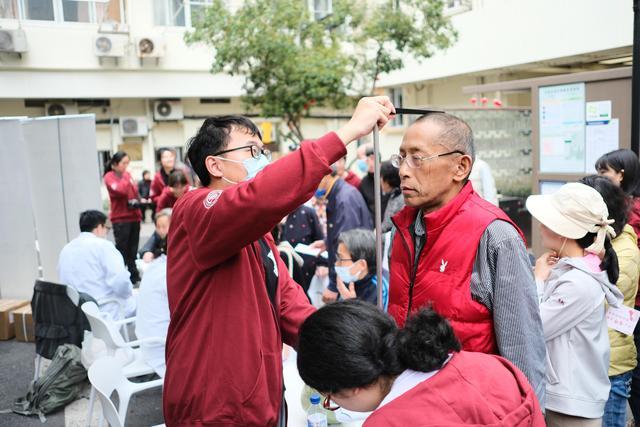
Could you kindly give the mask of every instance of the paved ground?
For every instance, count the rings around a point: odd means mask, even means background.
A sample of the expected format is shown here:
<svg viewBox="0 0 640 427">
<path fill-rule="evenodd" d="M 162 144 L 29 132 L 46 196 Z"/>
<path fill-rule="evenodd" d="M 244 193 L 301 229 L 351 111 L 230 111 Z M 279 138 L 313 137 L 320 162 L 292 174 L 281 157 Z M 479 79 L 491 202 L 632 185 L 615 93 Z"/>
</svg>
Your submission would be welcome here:
<svg viewBox="0 0 640 427">
<path fill-rule="evenodd" d="M 12 341 L 0 341 L 0 410 L 9 409 L 15 399 L 25 395 L 28 386 L 34 375 L 35 344 Z M 15 427 L 29 426 L 74 427 L 84 427 L 88 409 L 88 398 L 90 389 L 88 380 L 82 397 L 65 408 L 47 416 L 45 424 L 41 423 L 38 417 L 26 417 L 14 414 L 0 414 L 0 427 L 8 426 Z M 156 389 L 143 392 L 133 396 L 130 403 L 126 421 L 128 426 L 151 426 L 163 423 L 161 403 L 162 399 L 161 389 Z M 140 246 L 142 246 L 153 232 L 153 224 L 146 223 L 141 226 Z M 93 420 L 91 426 L 99 426 L 98 416 L 101 410 L 99 406 L 95 407 Z"/>
</svg>

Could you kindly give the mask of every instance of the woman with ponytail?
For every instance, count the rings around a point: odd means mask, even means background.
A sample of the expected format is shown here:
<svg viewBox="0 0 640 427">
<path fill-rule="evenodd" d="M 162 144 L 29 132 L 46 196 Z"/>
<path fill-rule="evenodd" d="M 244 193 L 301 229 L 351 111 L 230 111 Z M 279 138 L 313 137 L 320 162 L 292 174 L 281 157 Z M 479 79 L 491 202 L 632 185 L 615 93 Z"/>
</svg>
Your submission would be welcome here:
<svg viewBox="0 0 640 427">
<path fill-rule="evenodd" d="M 137 185 L 127 170 L 130 162 L 128 155 L 122 151 L 118 151 L 111 158 L 105 168 L 106 172 L 103 178 L 110 198 L 110 219 L 112 223 L 116 247 L 122 255 L 130 275 L 131 281 L 135 283 L 140 281 L 140 276 L 135 263 L 139 244 L 140 224 L 142 217 L 139 207 L 140 203 Z"/>
<path fill-rule="evenodd" d="M 600 426 L 610 389 L 608 374 L 610 352 L 607 323 L 605 317 L 605 302 L 614 307 L 620 306 L 624 297 L 615 285 L 619 276 L 618 259 L 610 241 L 617 235 L 611 226 L 616 221 L 609 218 L 609 211 L 601 195 L 593 188 L 581 183 L 568 183 L 551 195 L 535 195 L 528 198 L 526 207 L 541 224 L 542 245 L 549 250 L 537 260 L 534 273 L 537 282 L 541 316 L 547 351 L 546 382 L 546 419 L 548 427 L 563 426 Z"/>
<path fill-rule="evenodd" d="M 374 411 L 364 423 L 364 427 L 468 425 L 522 426 L 543 427 L 544 419 L 534 393 L 525 376 L 507 360 L 498 356 L 460 351 L 461 347 L 449 323 L 432 309 L 423 309 L 408 320 L 404 329 L 399 330 L 392 318 L 371 304 L 356 300 L 348 300 L 327 305 L 310 316 L 300 330 L 297 364 L 300 375 L 305 383 L 324 394 L 324 409 L 335 410 L 339 406 L 352 411 L 365 412 Z"/>
</svg>

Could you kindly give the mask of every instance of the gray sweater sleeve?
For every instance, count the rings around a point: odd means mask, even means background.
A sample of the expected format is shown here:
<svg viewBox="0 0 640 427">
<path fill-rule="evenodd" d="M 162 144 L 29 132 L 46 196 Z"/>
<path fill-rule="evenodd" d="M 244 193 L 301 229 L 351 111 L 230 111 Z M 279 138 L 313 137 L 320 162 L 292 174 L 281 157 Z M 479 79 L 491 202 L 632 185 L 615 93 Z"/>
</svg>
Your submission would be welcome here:
<svg viewBox="0 0 640 427">
<path fill-rule="evenodd" d="M 536 286 L 528 254 L 521 238 L 513 226 L 503 221 L 495 221 L 486 228 L 479 244 L 471 280 L 471 293 L 475 299 L 489 308 L 493 312 L 494 327 L 499 353 L 519 368 L 529 380 L 540 402 L 540 406 L 544 409 L 545 379 L 545 363 L 546 351 L 538 303 Z"/>
</svg>

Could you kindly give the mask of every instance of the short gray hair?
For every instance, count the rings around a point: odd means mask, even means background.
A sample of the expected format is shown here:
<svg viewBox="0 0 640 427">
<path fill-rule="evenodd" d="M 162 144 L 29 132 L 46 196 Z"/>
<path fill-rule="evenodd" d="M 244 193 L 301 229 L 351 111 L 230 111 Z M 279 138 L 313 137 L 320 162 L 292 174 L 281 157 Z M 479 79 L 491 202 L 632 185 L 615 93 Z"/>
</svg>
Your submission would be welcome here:
<svg viewBox="0 0 640 427">
<path fill-rule="evenodd" d="M 155 221 L 153 222 L 157 223 L 157 220 L 162 217 L 167 217 L 170 221 L 172 214 L 172 208 L 167 208 L 163 209 L 155 215 Z"/>
<path fill-rule="evenodd" d="M 453 115 L 445 113 L 428 113 L 418 118 L 415 123 L 422 122 L 432 122 L 440 125 L 442 129 L 437 142 L 447 146 L 452 150 L 458 150 L 470 156 L 475 163 L 475 150 L 473 133 L 471 127 L 463 120 Z"/>
<path fill-rule="evenodd" d="M 376 267 L 375 235 L 373 231 L 366 229 L 353 229 L 339 234 L 338 243 L 343 243 L 351 255 L 352 260 L 355 261 L 363 259 L 367 262 L 369 273 L 374 272 Z"/>
</svg>

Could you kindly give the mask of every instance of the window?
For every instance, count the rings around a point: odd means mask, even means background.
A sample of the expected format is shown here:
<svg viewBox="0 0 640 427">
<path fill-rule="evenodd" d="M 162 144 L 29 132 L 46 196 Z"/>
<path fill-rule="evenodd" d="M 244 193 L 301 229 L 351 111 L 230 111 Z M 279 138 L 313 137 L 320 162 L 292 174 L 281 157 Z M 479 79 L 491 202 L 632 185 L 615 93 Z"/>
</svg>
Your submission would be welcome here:
<svg viewBox="0 0 640 427">
<path fill-rule="evenodd" d="M 445 6 L 444 15 L 449 16 L 458 14 L 470 11 L 472 9 L 471 0 L 445 0 Z"/>
<path fill-rule="evenodd" d="M 403 88 L 392 88 L 389 92 L 389 97 L 391 101 L 395 107 L 403 107 Z M 403 115 L 398 115 L 389 123 L 393 127 L 402 127 L 404 124 Z"/>
<path fill-rule="evenodd" d="M 313 16 L 315 20 L 321 20 L 323 19 L 332 13 L 332 0 L 310 0 L 309 6 L 313 12 Z"/>
<path fill-rule="evenodd" d="M 0 0 L 0 19 L 17 19 L 19 15 L 18 10 L 17 0 Z"/>
<path fill-rule="evenodd" d="M 120 14 L 121 0 L 11 0 L 0 0 L 0 18 L 9 19 L 19 19 L 62 22 L 102 23 L 104 21 L 108 21 L 121 22 Z"/>
<path fill-rule="evenodd" d="M 205 8 L 212 4 L 212 0 L 154 0 L 154 21 L 156 25 L 165 26 L 183 26 L 192 27 L 194 22 L 202 15 Z"/>
</svg>

